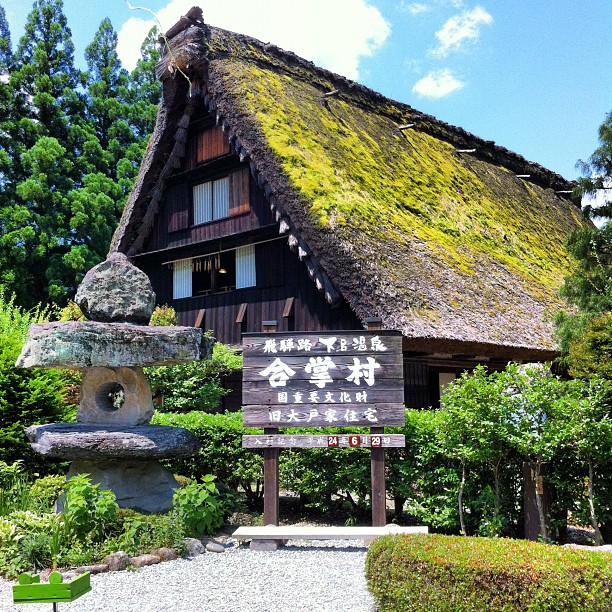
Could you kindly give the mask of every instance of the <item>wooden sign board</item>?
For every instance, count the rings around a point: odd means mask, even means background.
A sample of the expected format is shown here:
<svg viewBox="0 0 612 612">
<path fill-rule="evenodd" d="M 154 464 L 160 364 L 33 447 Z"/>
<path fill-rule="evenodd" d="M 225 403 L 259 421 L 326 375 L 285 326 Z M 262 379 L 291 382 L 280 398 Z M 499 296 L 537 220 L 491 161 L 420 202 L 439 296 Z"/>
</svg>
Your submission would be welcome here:
<svg viewBox="0 0 612 612">
<path fill-rule="evenodd" d="M 251 449 L 264 448 L 401 448 L 405 446 L 405 436 L 398 434 L 376 434 L 372 435 L 352 434 L 320 435 L 242 435 L 242 447 Z"/>
<path fill-rule="evenodd" d="M 360 330 L 343 332 L 293 332 L 243 335 L 243 425 L 250 427 L 294 427 L 399 426 L 404 425 L 402 343 L 402 333 L 387 330 L 373 331 Z"/>
</svg>

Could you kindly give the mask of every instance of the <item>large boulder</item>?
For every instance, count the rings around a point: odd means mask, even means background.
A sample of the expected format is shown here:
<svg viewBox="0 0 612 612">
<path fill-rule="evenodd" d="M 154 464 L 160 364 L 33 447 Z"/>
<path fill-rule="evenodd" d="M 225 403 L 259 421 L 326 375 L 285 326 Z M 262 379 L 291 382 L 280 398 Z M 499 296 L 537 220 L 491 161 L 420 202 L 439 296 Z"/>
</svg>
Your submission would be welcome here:
<svg viewBox="0 0 612 612">
<path fill-rule="evenodd" d="M 146 325 L 149 321 L 155 306 L 155 296 L 148 276 L 132 264 L 124 254 L 115 252 L 110 255 L 108 259 L 90 269 L 86 274 L 76 293 L 75 301 L 87 318 L 94 321 L 103 322 L 126 322 Z"/>
</svg>

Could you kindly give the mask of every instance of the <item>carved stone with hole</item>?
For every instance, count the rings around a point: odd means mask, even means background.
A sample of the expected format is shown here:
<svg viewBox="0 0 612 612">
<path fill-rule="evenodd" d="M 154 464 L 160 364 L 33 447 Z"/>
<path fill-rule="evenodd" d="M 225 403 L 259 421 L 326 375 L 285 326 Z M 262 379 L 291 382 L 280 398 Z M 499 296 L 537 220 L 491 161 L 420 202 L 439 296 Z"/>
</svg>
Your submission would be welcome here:
<svg viewBox="0 0 612 612">
<path fill-rule="evenodd" d="M 132 426 L 142 425 L 150 422 L 154 412 L 151 390 L 150 386 L 141 368 L 114 368 L 97 367 L 85 369 L 81 389 L 81 399 L 77 415 L 77 421 L 83 423 L 93 423 Z"/>
</svg>

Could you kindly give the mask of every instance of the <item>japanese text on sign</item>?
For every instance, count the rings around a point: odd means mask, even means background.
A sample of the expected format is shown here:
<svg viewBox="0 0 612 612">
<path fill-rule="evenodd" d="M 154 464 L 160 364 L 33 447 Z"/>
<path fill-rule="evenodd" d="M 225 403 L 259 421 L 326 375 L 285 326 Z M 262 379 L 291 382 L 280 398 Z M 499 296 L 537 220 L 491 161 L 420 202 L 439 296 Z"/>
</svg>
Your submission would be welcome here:
<svg viewBox="0 0 612 612">
<path fill-rule="evenodd" d="M 244 423 L 273 426 L 305 426 L 309 427 L 359 425 L 379 426 L 387 418 L 397 422 L 403 409 L 403 375 L 401 334 L 389 331 L 369 332 L 340 332 L 328 333 L 304 332 L 269 334 L 244 334 L 243 339 L 244 352 L 243 389 Z M 265 422 L 261 419 L 263 407 L 267 407 Z"/>
</svg>

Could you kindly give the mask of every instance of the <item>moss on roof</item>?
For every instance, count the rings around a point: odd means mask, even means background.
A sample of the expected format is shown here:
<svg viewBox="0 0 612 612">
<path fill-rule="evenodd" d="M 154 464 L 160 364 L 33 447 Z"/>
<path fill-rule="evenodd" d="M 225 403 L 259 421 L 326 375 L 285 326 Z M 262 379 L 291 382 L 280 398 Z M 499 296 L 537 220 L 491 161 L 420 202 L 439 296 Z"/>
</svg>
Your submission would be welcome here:
<svg viewBox="0 0 612 612">
<path fill-rule="evenodd" d="M 191 41 L 185 57 L 197 55 L 197 78 L 202 78 L 209 107 L 236 138 L 297 232 L 303 238 L 337 288 L 361 318 L 381 316 L 386 327 L 401 329 L 407 338 L 433 338 L 543 350 L 555 350 L 548 313 L 562 304 L 557 291 L 572 264 L 562 244 L 569 232 L 583 224 L 579 207 L 554 192 L 570 186 L 563 178 L 500 147 L 319 68 L 293 54 L 244 36 L 205 26 L 200 49 Z M 476 143 L 476 154 L 458 153 L 457 149 L 470 148 Z M 414 122 L 414 129 L 399 130 L 397 126 Z M 338 95 L 323 97 L 325 93 L 338 89 Z M 532 173 L 527 181 L 515 175 Z M 168 82 L 176 76 L 167 71 Z"/>
<path fill-rule="evenodd" d="M 411 121 L 405 110 L 387 100 L 379 109 L 374 102 L 367 107 L 344 91 L 337 97 L 321 98 L 323 92 L 334 90 L 334 82 L 309 81 L 289 68 L 263 62 L 250 47 L 250 53 L 213 62 L 215 73 L 241 113 L 253 118 L 289 181 L 302 197 L 310 222 L 344 242 L 344 249 L 357 253 L 367 244 L 380 245 L 378 271 L 398 280 L 407 281 L 405 264 L 392 254 L 417 248 L 419 261 L 428 259 L 439 267 L 450 267 L 465 280 L 457 286 L 446 286 L 448 303 L 462 309 L 469 304 L 465 283 L 472 283 L 471 291 L 488 292 L 492 311 L 505 307 L 496 301 L 489 283 L 479 279 L 491 269 L 504 270 L 517 286 L 516 290 L 554 308 L 559 302 L 556 292 L 571 263 L 563 245 L 566 235 L 581 224 L 580 211 L 573 204 L 556 196 L 553 191 L 516 177 L 513 172 L 469 154 L 457 153 L 453 145 L 417 129 L 398 130 L 397 126 Z M 440 311 L 430 300 L 416 298 L 414 306 Z M 426 279 L 440 283 L 444 279 L 434 272 Z"/>
</svg>

